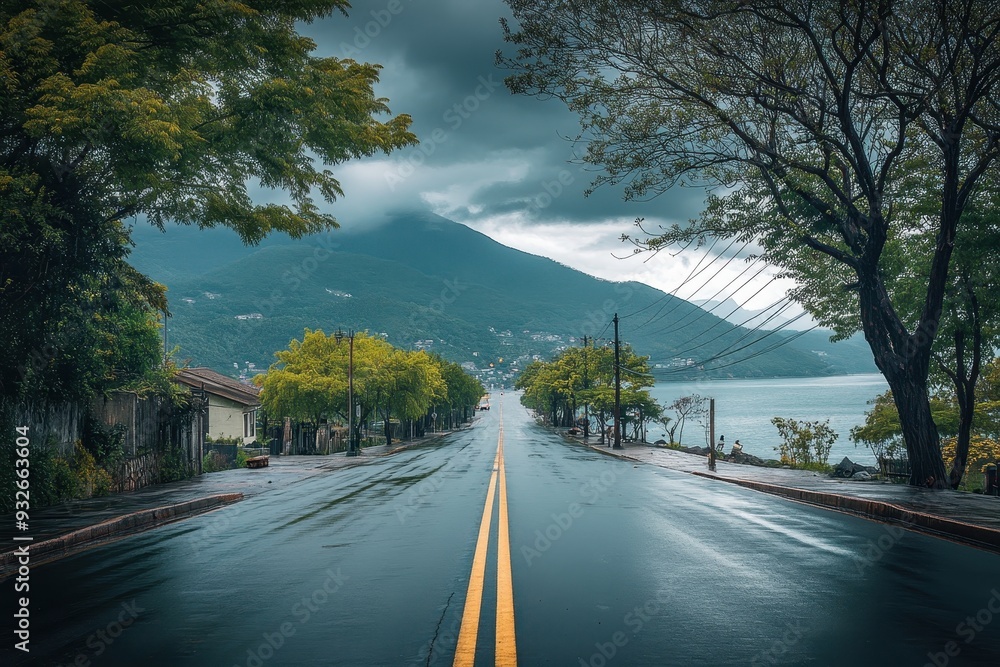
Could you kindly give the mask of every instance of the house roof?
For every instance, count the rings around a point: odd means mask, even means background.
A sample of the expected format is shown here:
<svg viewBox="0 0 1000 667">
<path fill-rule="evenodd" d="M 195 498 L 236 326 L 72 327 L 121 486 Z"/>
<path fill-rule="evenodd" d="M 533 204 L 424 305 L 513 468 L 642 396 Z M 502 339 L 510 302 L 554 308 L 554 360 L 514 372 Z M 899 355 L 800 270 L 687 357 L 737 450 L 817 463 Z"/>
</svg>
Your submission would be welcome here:
<svg viewBox="0 0 1000 667">
<path fill-rule="evenodd" d="M 260 405 L 259 394 L 259 388 L 242 383 L 208 368 L 200 367 L 180 369 L 173 379 L 179 382 L 194 388 L 203 389 L 207 392 L 224 397 L 247 406 L 255 406 Z"/>
</svg>

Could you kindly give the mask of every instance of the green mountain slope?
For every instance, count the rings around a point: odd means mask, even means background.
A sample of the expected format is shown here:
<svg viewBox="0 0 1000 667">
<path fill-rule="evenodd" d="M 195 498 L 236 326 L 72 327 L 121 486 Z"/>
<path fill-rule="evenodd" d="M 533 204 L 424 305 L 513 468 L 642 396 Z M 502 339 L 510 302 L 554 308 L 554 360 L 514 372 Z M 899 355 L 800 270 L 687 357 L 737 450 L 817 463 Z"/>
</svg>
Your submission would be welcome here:
<svg viewBox="0 0 1000 667">
<path fill-rule="evenodd" d="M 340 231 L 296 241 L 277 236 L 252 249 L 242 246 L 232 231 L 172 229 L 165 234 L 137 227 L 133 264 L 168 287 L 173 318 L 168 321 L 168 344 L 181 346 L 180 358 L 226 371 L 247 361 L 266 368 L 274 354 L 307 327 L 331 332 L 339 327 L 383 333 L 398 347 L 426 347 L 453 360 L 512 371 L 535 355 L 545 356 L 586 336 L 611 339 L 610 320 L 616 311 L 622 317 L 621 335 L 670 377 L 811 375 L 851 372 L 836 358 L 809 350 L 819 343 L 789 345 L 767 352 L 785 333 L 751 344 L 760 334 L 751 335 L 685 301 L 640 283 L 614 283 L 592 277 L 547 259 L 508 248 L 471 229 L 436 216 L 419 214 L 394 217 L 358 233 Z M 730 353 L 700 368 L 697 363 L 729 349 Z M 668 315 L 653 325 L 639 326 L 655 313 Z"/>
</svg>

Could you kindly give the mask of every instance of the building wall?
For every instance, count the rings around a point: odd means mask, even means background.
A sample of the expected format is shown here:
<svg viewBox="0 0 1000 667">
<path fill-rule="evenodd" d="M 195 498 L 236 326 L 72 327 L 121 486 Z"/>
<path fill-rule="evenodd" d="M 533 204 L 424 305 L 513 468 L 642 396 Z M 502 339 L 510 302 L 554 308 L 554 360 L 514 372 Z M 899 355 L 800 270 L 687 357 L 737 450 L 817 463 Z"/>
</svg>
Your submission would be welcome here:
<svg viewBox="0 0 1000 667">
<path fill-rule="evenodd" d="M 244 413 L 251 410 L 242 404 L 220 396 L 209 394 L 209 436 L 214 439 L 223 438 L 239 438 L 243 444 L 248 444 L 256 439 L 253 435 L 247 438 L 244 434 Z"/>
</svg>

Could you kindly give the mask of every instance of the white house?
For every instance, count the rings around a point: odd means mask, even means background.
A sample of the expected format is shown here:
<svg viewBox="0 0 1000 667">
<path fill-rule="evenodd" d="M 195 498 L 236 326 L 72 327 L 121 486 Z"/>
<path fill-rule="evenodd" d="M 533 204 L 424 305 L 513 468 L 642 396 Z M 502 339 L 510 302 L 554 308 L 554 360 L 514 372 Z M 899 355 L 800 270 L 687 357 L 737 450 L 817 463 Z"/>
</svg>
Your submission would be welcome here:
<svg viewBox="0 0 1000 667">
<path fill-rule="evenodd" d="M 208 407 L 208 412 L 205 429 L 205 435 L 215 440 L 222 438 L 235 438 L 244 444 L 248 444 L 256 440 L 257 411 L 260 407 L 259 388 L 245 384 L 207 368 L 198 367 L 180 369 L 174 379 L 196 391 L 203 391 Z"/>
</svg>

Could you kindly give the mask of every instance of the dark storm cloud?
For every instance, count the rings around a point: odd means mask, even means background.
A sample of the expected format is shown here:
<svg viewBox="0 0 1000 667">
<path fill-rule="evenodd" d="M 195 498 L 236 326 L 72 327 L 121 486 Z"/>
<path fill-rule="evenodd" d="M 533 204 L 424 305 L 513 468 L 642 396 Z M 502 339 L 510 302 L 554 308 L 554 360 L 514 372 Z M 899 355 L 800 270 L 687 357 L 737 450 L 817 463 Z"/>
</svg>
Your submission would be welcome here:
<svg viewBox="0 0 1000 667">
<path fill-rule="evenodd" d="M 496 50 L 508 51 L 498 19 L 511 16 L 505 3 L 489 0 L 473 2 L 456 0 L 362 0 L 354 3 L 347 18 L 337 14 L 301 28 L 318 43 L 317 53 L 383 64 L 378 94 L 388 98 L 393 113 L 409 113 L 413 118 L 413 128 L 422 146 L 399 151 L 390 158 L 394 166 L 383 176 L 387 189 L 378 196 L 392 206 L 423 205 L 419 198 L 428 190 L 443 191 L 454 186 L 463 165 L 497 166 L 497 173 L 508 174 L 464 192 L 464 198 L 448 207 L 438 196 L 436 209 L 464 221 L 504 214 L 520 214 L 528 221 L 568 220 L 582 222 L 642 216 L 683 221 L 697 214 L 703 199 L 702 191 L 677 190 L 648 203 L 624 203 L 621 188 L 603 187 L 586 199 L 582 194 L 594 177 L 575 163 L 586 147 L 568 141 L 579 132 L 578 120 L 561 102 L 511 95 L 502 83 L 506 72 L 493 63 Z M 489 169 L 476 170 L 482 182 Z"/>
</svg>

